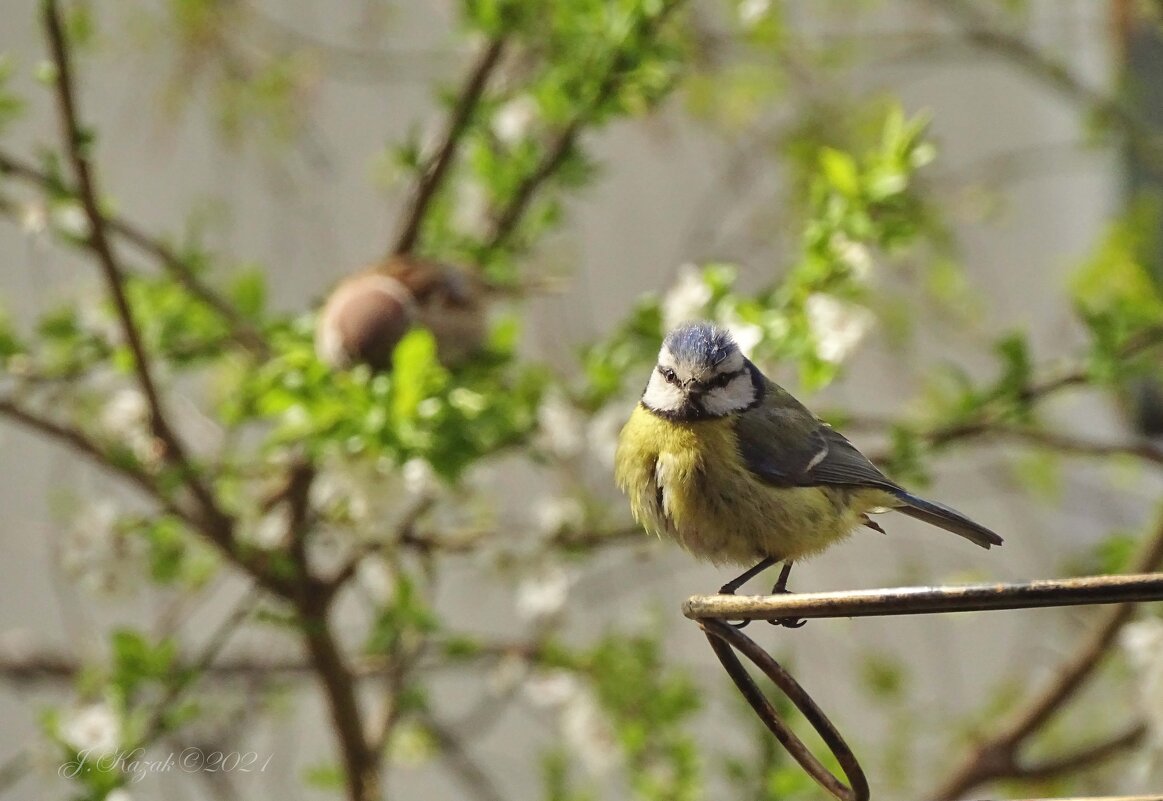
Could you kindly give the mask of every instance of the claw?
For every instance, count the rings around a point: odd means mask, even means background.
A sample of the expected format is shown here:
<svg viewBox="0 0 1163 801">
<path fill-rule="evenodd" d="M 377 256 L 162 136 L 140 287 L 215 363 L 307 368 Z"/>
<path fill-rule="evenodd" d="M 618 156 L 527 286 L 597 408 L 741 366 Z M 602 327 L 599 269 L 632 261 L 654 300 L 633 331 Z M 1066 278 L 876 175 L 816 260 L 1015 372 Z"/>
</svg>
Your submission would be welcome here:
<svg viewBox="0 0 1163 801">
<path fill-rule="evenodd" d="M 726 595 L 735 595 L 735 589 L 730 583 L 720 588 L 719 594 Z M 751 621 L 749 620 L 743 620 L 738 623 L 732 623 L 729 621 L 725 621 L 738 631 L 746 627 Z"/>
<path fill-rule="evenodd" d="M 807 620 L 803 618 L 794 618 L 789 617 L 785 618 L 780 618 L 768 621 L 771 625 L 794 629 L 801 628 L 806 624 Z"/>
<path fill-rule="evenodd" d="M 790 574 L 792 563 L 786 562 L 775 584 L 772 589 L 772 594 L 794 594 L 785 587 Z M 772 625 L 795 629 L 803 626 L 808 622 L 802 618 L 786 617 L 767 621 Z"/>
</svg>

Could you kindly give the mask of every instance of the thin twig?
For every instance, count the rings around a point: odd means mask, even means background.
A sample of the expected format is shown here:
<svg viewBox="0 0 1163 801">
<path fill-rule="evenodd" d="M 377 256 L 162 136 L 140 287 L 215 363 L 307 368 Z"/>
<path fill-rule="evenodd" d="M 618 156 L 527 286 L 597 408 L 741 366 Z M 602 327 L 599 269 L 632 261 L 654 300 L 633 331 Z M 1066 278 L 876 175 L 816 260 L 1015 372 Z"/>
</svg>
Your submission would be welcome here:
<svg viewBox="0 0 1163 801">
<path fill-rule="evenodd" d="M 1037 762 L 1015 765 L 1012 774 L 1014 778 L 1030 781 L 1043 781 L 1064 775 L 1077 773 L 1091 767 L 1097 766 L 1126 751 L 1138 747 L 1144 740 L 1148 732 L 1147 724 L 1138 722 L 1103 740 L 1067 753 Z"/>
<path fill-rule="evenodd" d="M 360 565 L 367 557 L 400 544 L 412 545 L 416 541 L 415 527 L 417 523 L 435 504 L 435 498 L 429 495 L 424 495 L 416 500 L 405 512 L 401 520 L 396 526 L 393 535 L 381 540 L 372 541 L 361 545 L 336 573 L 327 581 L 328 591 L 333 594 L 343 588 L 356 574 Z M 436 549 L 434 541 L 425 540 L 426 547 L 421 549 L 427 551 Z"/>
<path fill-rule="evenodd" d="M 1077 438 L 1062 432 L 1024 426 L 998 424 L 984 428 L 982 433 L 1026 442 L 1026 443 L 1063 453 L 1081 456 L 1098 457 L 1129 456 L 1163 466 L 1163 449 L 1146 439 L 1122 442 L 1102 442 Z"/>
<path fill-rule="evenodd" d="M 229 616 L 218 626 L 191 665 L 189 669 L 174 673 L 171 681 L 162 696 L 157 702 L 136 746 L 143 748 L 152 743 L 166 729 L 166 717 L 176 702 L 206 673 L 209 666 L 220 654 L 230 638 L 251 614 L 260 596 L 260 589 L 255 585 L 239 602 Z"/>
<path fill-rule="evenodd" d="M 499 790 L 491 778 L 471 756 L 460 739 L 451 728 L 442 724 L 427 714 L 423 719 L 423 725 L 431 733 L 440 749 L 442 757 L 452 772 L 461 782 L 466 791 L 481 801 L 504 801 L 506 797 Z"/>
<path fill-rule="evenodd" d="M 520 183 L 507 204 L 496 217 L 486 241 L 488 250 L 496 250 L 505 244 L 517 226 L 541 185 L 557 172 L 572 151 L 579 135 L 595 114 L 618 89 L 624 76 L 627 54 L 622 48 L 618 48 L 592 96 L 582 104 L 574 116 L 550 141 L 537 165 Z M 649 34 L 658 29 L 667 18 L 682 4 L 682 0 L 668 0 L 658 12 L 642 20 L 643 34 Z"/>
<path fill-rule="evenodd" d="M 6 418 L 53 441 L 60 443 L 99 468 L 125 480 L 161 505 L 166 511 L 194 526 L 199 522 L 192 513 L 161 492 L 154 477 L 125 460 L 116 460 L 110 457 L 102 447 L 84 431 L 56 421 L 28 409 L 11 399 L 0 399 L 0 417 Z"/>
<path fill-rule="evenodd" d="M 481 53 L 467 80 L 448 120 L 448 126 L 436 151 L 422 169 L 420 178 L 392 250 L 394 254 L 410 253 L 416 245 L 427 210 L 454 159 L 460 141 L 466 130 L 490 76 L 499 61 L 504 49 L 505 37 L 498 35 L 491 39 Z"/>
</svg>

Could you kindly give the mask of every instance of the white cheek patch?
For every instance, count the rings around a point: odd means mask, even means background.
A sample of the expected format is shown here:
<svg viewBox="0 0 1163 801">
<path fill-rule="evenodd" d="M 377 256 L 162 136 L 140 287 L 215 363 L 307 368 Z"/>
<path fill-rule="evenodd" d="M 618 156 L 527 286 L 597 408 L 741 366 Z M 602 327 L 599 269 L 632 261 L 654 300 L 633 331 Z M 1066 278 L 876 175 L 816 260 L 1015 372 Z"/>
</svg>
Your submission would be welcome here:
<svg viewBox="0 0 1163 801">
<path fill-rule="evenodd" d="M 658 411 L 677 411 L 685 404 L 685 397 L 683 391 L 677 386 L 666 381 L 656 369 L 652 374 L 642 398 L 642 402 L 647 408 Z"/>
<path fill-rule="evenodd" d="M 746 371 L 733 379 L 724 387 L 712 389 L 702 398 L 702 407 L 710 416 L 719 416 L 746 409 L 754 402 L 756 393 L 752 381 L 751 375 Z"/>
</svg>

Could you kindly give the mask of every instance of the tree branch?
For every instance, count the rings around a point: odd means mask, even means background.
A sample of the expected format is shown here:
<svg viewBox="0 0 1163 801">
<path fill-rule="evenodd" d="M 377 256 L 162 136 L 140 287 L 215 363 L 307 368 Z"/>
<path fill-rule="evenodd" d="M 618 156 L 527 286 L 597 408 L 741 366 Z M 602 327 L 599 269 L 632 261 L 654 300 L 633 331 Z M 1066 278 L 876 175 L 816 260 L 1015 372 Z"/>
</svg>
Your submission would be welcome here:
<svg viewBox="0 0 1163 801">
<path fill-rule="evenodd" d="M 314 608 L 308 606 L 303 609 L 301 622 L 304 638 L 310 658 L 326 696 L 345 771 L 349 801 L 380 801 L 379 757 L 368 745 L 364 725 L 356 697 L 354 677 L 342 654 L 331 629 L 326 607 Z"/>
<path fill-rule="evenodd" d="M 1130 725 L 1120 732 L 1100 741 L 1067 753 L 1039 762 L 1015 765 L 1012 774 L 1013 778 L 1030 781 L 1042 781 L 1065 775 L 1077 773 L 1102 763 L 1140 745 L 1146 737 L 1148 730 L 1146 723 L 1139 722 Z"/>
<path fill-rule="evenodd" d="M 225 514 L 190 462 L 180 439 L 168 421 L 134 315 L 125 291 L 123 273 L 107 235 L 105 219 L 100 211 L 97 192 L 89 160 L 85 152 L 88 142 L 77 108 L 69 49 L 56 0 L 43 0 L 44 23 L 52 59 L 56 69 L 55 85 L 62 140 L 77 180 L 78 195 L 88 220 L 90 230 L 86 242 L 99 264 L 133 359 L 134 370 L 148 407 L 152 433 L 162 445 L 166 460 L 180 472 L 183 483 L 198 502 L 201 530 L 226 552 L 233 553 L 233 520 Z"/>
<path fill-rule="evenodd" d="M 408 210 L 405 215 L 392 252 L 397 255 L 409 253 L 415 248 L 427 210 L 454 159 L 460 140 L 467 129 L 473 113 L 487 84 L 489 77 L 498 63 L 504 49 L 505 38 L 499 34 L 491 40 L 483 50 L 465 82 L 460 95 L 448 120 L 448 126 L 437 149 L 422 170 Z"/>
<path fill-rule="evenodd" d="M 23 407 L 14 400 L 0 398 L 0 416 L 10 420 L 53 441 L 60 443 L 100 468 L 125 480 L 159 502 L 169 511 L 184 519 L 189 519 L 189 514 L 175 506 L 173 502 L 159 493 L 152 476 L 128 463 L 111 459 L 96 441 L 83 431 L 55 421 Z"/>
<path fill-rule="evenodd" d="M 994 728 L 994 733 L 978 744 L 944 782 L 933 792 L 925 796 L 941 801 L 952 801 L 988 781 L 1009 776 L 1002 768 L 1019 764 L 1018 756 L 1022 748 L 1041 727 L 1066 705 L 1092 675 L 1116 641 L 1118 633 L 1131 618 L 1136 608 L 1135 601 L 1114 605 L 1106 610 L 1077 648 L 1074 654 L 1060 666 L 1056 678 L 1041 691 L 1015 710 Z M 1145 573 L 1158 570 L 1163 562 L 1163 517 L 1132 566 L 1133 573 Z M 1126 577 L 1108 577 L 1112 580 Z"/>
<path fill-rule="evenodd" d="M 75 452 L 100 469 L 124 480 L 153 500 L 166 512 L 181 520 L 193 529 L 202 532 L 227 560 L 238 567 L 268 589 L 280 596 L 287 597 L 290 592 L 290 585 L 286 580 L 268 570 L 261 554 L 251 556 L 240 552 L 233 547 L 232 528 L 220 529 L 197 510 L 190 509 L 164 492 L 157 476 L 142 470 L 128 460 L 112 458 L 95 439 L 82 430 L 54 420 L 25 408 L 12 399 L 0 398 L 0 418 L 6 418 Z"/>
</svg>

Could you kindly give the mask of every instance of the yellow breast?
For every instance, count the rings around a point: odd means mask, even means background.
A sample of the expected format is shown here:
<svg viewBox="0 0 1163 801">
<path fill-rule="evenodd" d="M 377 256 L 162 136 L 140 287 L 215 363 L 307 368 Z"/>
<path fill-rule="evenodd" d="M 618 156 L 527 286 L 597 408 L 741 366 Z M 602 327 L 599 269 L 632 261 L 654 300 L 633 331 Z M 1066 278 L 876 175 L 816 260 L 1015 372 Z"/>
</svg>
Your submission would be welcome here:
<svg viewBox="0 0 1163 801">
<path fill-rule="evenodd" d="M 693 554 L 717 563 L 749 564 L 765 557 L 796 560 L 821 550 L 848 534 L 860 522 L 862 514 L 876 504 L 861 493 L 839 488 L 775 487 L 760 481 L 743 462 L 738 449 L 733 421 L 730 417 L 685 423 L 668 421 L 638 405 L 620 435 L 615 476 L 619 487 L 627 494 L 636 519 L 651 533 L 673 537 Z"/>
</svg>

